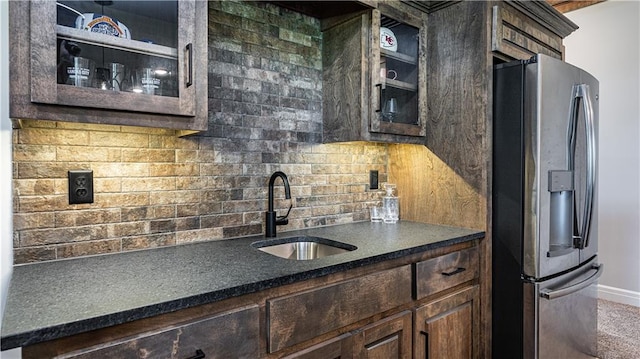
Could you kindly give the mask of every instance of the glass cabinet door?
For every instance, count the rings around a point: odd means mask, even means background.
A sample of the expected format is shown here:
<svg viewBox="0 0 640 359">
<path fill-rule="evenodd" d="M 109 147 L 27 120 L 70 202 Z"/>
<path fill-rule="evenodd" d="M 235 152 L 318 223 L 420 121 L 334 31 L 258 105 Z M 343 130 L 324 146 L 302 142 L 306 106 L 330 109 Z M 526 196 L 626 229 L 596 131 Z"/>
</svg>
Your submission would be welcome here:
<svg viewBox="0 0 640 359">
<path fill-rule="evenodd" d="M 418 19 L 409 25 L 407 17 L 400 21 L 375 9 L 372 20 L 373 30 L 372 49 L 373 55 L 372 73 L 374 112 L 372 116 L 371 131 L 416 136 L 424 136 L 425 109 L 426 99 L 424 75 L 425 71 L 424 30 L 423 23 Z"/>
<path fill-rule="evenodd" d="M 32 1 L 31 6 L 31 97 L 33 102 L 95 108 L 190 116 L 195 116 L 193 76 L 193 52 L 195 8 L 195 1 L 62 1 Z"/>
</svg>

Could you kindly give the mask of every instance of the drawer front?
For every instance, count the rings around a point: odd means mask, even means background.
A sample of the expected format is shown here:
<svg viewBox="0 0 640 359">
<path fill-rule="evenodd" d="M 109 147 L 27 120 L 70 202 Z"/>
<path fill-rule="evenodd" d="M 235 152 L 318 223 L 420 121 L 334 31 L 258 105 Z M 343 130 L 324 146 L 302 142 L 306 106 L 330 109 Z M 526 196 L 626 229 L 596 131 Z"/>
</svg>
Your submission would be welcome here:
<svg viewBox="0 0 640 359">
<path fill-rule="evenodd" d="M 414 264 L 415 281 L 415 299 L 417 300 L 454 286 L 474 279 L 479 276 L 478 255 L 477 247 L 471 248 L 451 253 L 420 262 Z"/>
<path fill-rule="evenodd" d="M 557 35 L 528 17 L 507 5 L 506 4 L 493 6 L 492 29 L 492 51 L 498 52 L 508 56 L 514 59 L 528 59 L 539 52 L 559 59 L 563 58 L 564 48 L 561 37 Z"/>
<path fill-rule="evenodd" d="M 80 359 L 99 358 L 190 358 L 194 357 L 219 358 L 259 358 L 259 307 L 256 305 L 226 312 L 181 326 L 169 328 L 165 330 L 142 334 L 133 338 L 128 338 L 121 341 L 113 342 L 76 352 L 71 352 L 61 357 L 68 358 Z"/>
<path fill-rule="evenodd" d="M 271 353 L 296 344 L 404 304 L 411 302 L 411 265 L 399 267 L 348 280 L 331 285 L 270 300 L 266 302 L 268 321 L 268 348 Z"/>
</svg>

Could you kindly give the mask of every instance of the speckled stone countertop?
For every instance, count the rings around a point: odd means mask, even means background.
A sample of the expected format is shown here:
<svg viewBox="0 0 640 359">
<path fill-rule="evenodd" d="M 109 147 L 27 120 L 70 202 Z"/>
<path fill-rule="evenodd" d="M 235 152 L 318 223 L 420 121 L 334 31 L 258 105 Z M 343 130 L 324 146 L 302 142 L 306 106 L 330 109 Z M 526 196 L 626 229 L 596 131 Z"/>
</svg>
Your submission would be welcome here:
<svg viewBox="0 0 640 359">
<path fill-rule="evenodd" d="M 483 237 L 485 233 L 474 230 L 402 221 L 394 225 L 363 222 L 279 233 L 278 238 L 305 235 L 321 237 L 357 246 L 354 251 L 307 261 L 298 261 L 279 258 L 253 248 L 250 244 L 265 238 L 256 236 L 217 241 L 211 241 L 145 250 L 14 266 L 3 319 L 1 346 L 4 350 L 111 326 L 300 281 Z"/>
</svg>

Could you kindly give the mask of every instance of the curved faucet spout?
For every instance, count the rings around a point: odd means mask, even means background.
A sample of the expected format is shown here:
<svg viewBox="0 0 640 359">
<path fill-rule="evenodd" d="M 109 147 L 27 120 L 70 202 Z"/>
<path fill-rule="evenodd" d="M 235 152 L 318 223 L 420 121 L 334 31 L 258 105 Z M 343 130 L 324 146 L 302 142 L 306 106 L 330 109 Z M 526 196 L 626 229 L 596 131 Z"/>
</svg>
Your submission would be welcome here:
<svg viewBox="0 0 640 359">
<path fill-rule="evenodd" d="M 291 204 L 285 216 L 276 216 L 274 209 L 274 185 L 275 181 L 279 176 L 282 180 L 285 188 L 285 199 L 291 199 L 289 182 L 286 174 L 280 171 L 275 171 L 270 178 L 268 186 L 268 211 L 266 212 L 265 235 L 267 237 L 276 237 L 276 225 L 285 225 L 289 223 L 287 218 L 292 206 Z"/>
<path fill-rule="evenodd" d="M 288 179 L 285 173 L 280 171 L 275 171 L 270 178 L 268 186 L 268 211 L 272 212 L 274 205 L 274 195 L 273 193 L 274 189 L 274 185 L 276 178 L 280 177 L 283 181 L 285 189 L 285 199 L 291 199 L 290 191 L 290 187 Z"/>
</svg>

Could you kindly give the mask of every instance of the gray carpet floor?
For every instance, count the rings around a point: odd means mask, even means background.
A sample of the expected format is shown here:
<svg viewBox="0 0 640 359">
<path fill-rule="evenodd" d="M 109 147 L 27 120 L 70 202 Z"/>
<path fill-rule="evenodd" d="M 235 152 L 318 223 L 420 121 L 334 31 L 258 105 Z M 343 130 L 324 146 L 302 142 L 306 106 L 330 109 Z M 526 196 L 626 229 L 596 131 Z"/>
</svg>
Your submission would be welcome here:
<svg viewBox="0 0 640 359">
<path fill-rule="evenodd" d="M 640 359 L 640 307 L 631 306 L 600 299 L 598 301 L 598 357 L 602 359 Z"/>
</svg>

